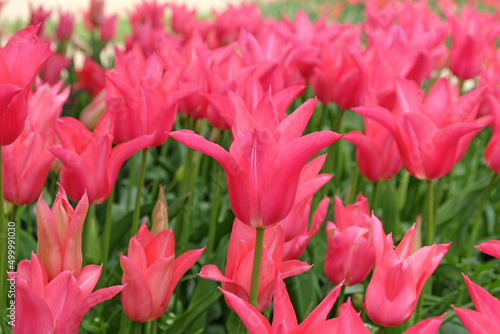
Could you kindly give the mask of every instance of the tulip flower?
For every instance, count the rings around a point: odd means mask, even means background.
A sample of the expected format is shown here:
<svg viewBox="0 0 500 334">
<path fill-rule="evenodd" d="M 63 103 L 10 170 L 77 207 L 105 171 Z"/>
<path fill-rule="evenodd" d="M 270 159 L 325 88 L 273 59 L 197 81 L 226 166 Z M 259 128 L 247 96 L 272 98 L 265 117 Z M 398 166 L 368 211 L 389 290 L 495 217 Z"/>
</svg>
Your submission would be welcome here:
<svg viewBox="0 0 500 334">
<path fill-rule="evenodd" d="M 17 205 L 29 204 L 37 199 L 44 185 L 54 157 L 47 149 L 56 143 L 56 138 L 53 130 L 56 120 L 61 114 L 63 105 L 69 96 L 69 86 L 60 92 L 63 81 L 53 86 L 43 83 L 38 79 L 36 83 L 36 90 L 29 97 L 28 114 L 25 126 L 21 134 L 13 143 L 2 148 L 2 170 L 4 190 L 4 196 L 6 200 Z"/>
<path fill-rule="evenodd" d="M 491 126 L 493 133 L 485 149 L 484 158 L 486 165 L 496 173 L 500 173 L 500 103 L 499 98 L 493 95 L 489 95 L 487 100 L 491 108 L 491 112 L 493 117 L 493 121 Z"/>
<path fill-rule="evenodd" d="M 82 89 L 90 93 L 94 97 L 105 88 L 106 77 L 105 70 L 97 63 L 93 60 L 86 57 L 83 66 L 80 70 L 76 71 L 78 77 L 78 81 L 72 86 L 76 89 Z"/>
<path fill-rule="evenodd" d="M 121 294 L 121 301 L 126 315 L 134 321 L 143 322 L 156 320 L 164 313 L 168 306 L 176 285 L 185 273 L 198 260 L 205 248 L 188 251 L 175 259 L 175 242 L 173 233 L 171 229 L 164 230 L 153 236 L 143 222 L 136 236 L 130 239 L 127 256 L 120 255 L 120 266 L 124 272 L 122 282 L 125 286 Z"/>
<path fill-rule="evenodd" d="M 325 219 L 330 201 L 327 197 L 323 198 L 314 213 L 311 225 L 309 229 L 309 217 L 311 209 L 312 199 L 315 193 L 332 178 L 332 175 L 319 173 L 325 161 L 326 155 L 322 155 L 314 159 L 305 166 L 300 175 L 297 193 L 291 212 L 280 224 L 285 231 L 284 260 L 297 259 L 303 254 L 310 240 L 317 232 L 320 226 Z"/>
<path fill-rule="evenodd" d="M 365 117 L 371 118 L 386 127 L 397 143 L 404 167 L 416 178 L 428 180 L 438 178 L 448 173 L 451 169 L 464 155 L 473 136 L 491 122 L 492 118 L 487 116 L 475 119 L 479 105 L 486 91 L 484 87 L 473 91 L 453 101 L 451 88 L 446 78 L 442 78 L 437 81 L 424 101 L 422 101 L 422 91 L 412 82 L 399 78 L 396 83 L 397 105 L 392 112 L 384 108 L 368 106 L 355 108 L 355 111 Z"/>
<path fill-rule="evenodd" d="M 500 241 L 498 240 L 493 240 L 485 242 L 484 242 L 479 245 L 474 247 L 487 254 L 497 258 L 500 258 Z"/>
<path fill-rule="evenodd" d="M 366 117 L 364 119 L 365 134 L 358 131 L 352 131 L 344 136 L 343 138 L 356 146 L 356 160 L 361 174 L 372 182 L 376 182 L 382 180 L 388 180 L 398 173 L 402 165 L 401 158 L 399 154 L 396 142 L 387 129 L 380 124 Z"/>
<path fill-rule="evenodd" d="M 281 275 L 279 275 L 275 278 L 274 291 L 274 312 L 272 326 L 268 321 L 256 308 L 250 305 L 247 301 L 236 295 L 228 291 L 221 289 L 225 297 L 228 306 L 236 312 L 247 328 L 250 334 L 259 334 L 302 333 L 306 334 L 323 333 L 337 334 L 350 333 L 369 334 L 370 332 L 364 325 L 359 315 L 354 309 L 349 301 L 341 306 L 339 310 L 339 317 L 334 319 L 326 320 L 327 316 L 335 302 L 340 291 L 341 285 L 334 288 L 325 298 L 309 315 L 301 324 L 298 324 L 294 310 Z"/>
<path fill-rule="evenodd" d="M 423 333 L 428 334 L 436 334 L 438 331 L 446 314 L 445 312 L 443 315 L 426 319 L 413 326 L 404 332 L 404 334 L 419 334 Z"/>
<path fill-rule="evenodd" d="M 459 318 L 467 329 L 471 334 L 490 333 L 500 333 L 500 301 L 485 290 L 471 281 L 468 277 L 462 274 L 464 278 L 473 303 L 476 309 L 475 311 L 468 309 L 453 307 L 454 310 Z"/>
<path fill-rule="evenodd" d="M 65 39 L 69 40 L 73 35 L 74 29 L 74 17 L 72 14 L 68 13 L 61 13 L 59 23 L 56 29 L 56 36 L 59 41 Z"/>
<path fill-rule="evenodd" d="M 335 197 L 335 204 L 334 208 L 335 220 L 335 224 L 331 222 L 327 223 L 326 231 L 328 246 L 325 261 L 325 272 L 329 280 L 336 285 L 342 282 L 347 286 L 355 285 L 361 283 L 368 275 L 375 262 L 375 249 L 372 230 L 376 227 L 372 225 L 381 225 L 380 221 L 374 216 L 370 216 L 367 199 L 360 194 L 355 204 L 343 206 L 340 198 Z"/>
<path fill-rule="evenodd" d="M 49 44 L 40 44 L 36 35 L 39 27 L 35 26 L 30 26 L 17 32 L 7 43 L 4 48 L 0 50 L 0 141 L 0 146 L 4 146 L 12 143 L 22 132 L 27 114 L 27 101 L 29 92 L 36 75 L 44 65 L 51 53 Z"/>
<path fill-rule="evenodd" d="M 252 271 L 255 248 L 256 229 L 246 225 L 237 219 L 235 219 L 230 239 L 225 272 L 224 276 L 216 266 L 212 264 L 204 266 L 199 275 L 203 278 L 222 282 L 223 289 L 236 295 L 240 298 L 248 302 L 249 301 L 251 281 L 249 275 Z M 302 273 L 311 267 L 307 263 L 296 260 L 291 260 L 282 262 L 283 256 L 283 248 L 285 235 L 283 230 L 279 225 L 265 230 L 263 245 L 263 251 L 258 289 L 258 302 L 257 309 L 263 311 L 268 307 L 272 299 L 274 289 L 275 277 L 280 273 L 285 278 Z"/>
<path fill-rule="evenodd" d="M 63 164 L 60 174 L 60 181 L 62 186 L 66 191 L 71 199 L 78 200 L 86 191 L 90 203 L 102 203 L 109 195 L 115 183 L 121 165 L 134 153 L 146 147 L 152 140 L 151 136 L 142 138 L 137 138 L 128 142 L 112 147 L 113 138 L 112 134 L 113 128 L 113 113 L 108 113 L 102 117 L 93 133 L 86 129 L 82 123 L 72 117 L 65 117 L 58 120 L 55 127 L 56 133 L 61 143 L 49 149 Z"/>
<path fill-rule="evenodd" d="M 196 91 L 198 87 L 188 84 L 180 84 L 183 69 L 179 66 L 169 69 L 165 68 L 160 57 L 154 54 L 146 59 L 137 47 L 126 53 L 117 52 L 114 69 L 107 73 L 106 98 L 106 104 L 109 110 L 116 113 L 115 126 L 113 135 L 115 143 L 123 143 L 143 136 L 143 142 L 148 136 L 154 135 L 146 147 L 154 147 L 162 144 L 168 137 L 166 132 L 171 131 L 177 112 L 177 105 L 178 100 Z"/>
<path fill-rule="evenodd" d="M 376 261 L 372 277 L 366 290 L 364 308 L 371 320 L 382 326 L 389 327 L 397 326 L 409 319 L 415 308 L 424 285 L 437 267 L 451 244 L 438 244 L 423 247 L 412 254 L 413 237 L 415 230 L 415 225 L 409 229 L 397 247 L 393 249 L 392 234 L 385 236 L 381 224 L 372 224 L 376 250 Z"/>
<path fill-rule="evenodd" d="M 17 274 L 10 273 L 10 280 L 15 280 L 15 315 L 18 320 L 12 328 L 14 334 L 35 333 L 46 334 L 59 333 L 76 334 L 81 321 L 86 312 L 99 303 L 110 299 L 122 290 L 124 286 L 114 286 L 92 291 L 97 283 L 101 273 L 101 267 L 96 265 L 86 265 L 76 277 L 71 271 L 63 271 L 51 280 L 48 280 L 44 266 L 33 252 L 30 260 L 24 260 L 19 263 Z"/>
<path fill-rule="evenodd" d="M 472 6 L 464 6 L 459 17 L 449 14 L 448 19 L 452 28 L 452 44 L 450 52 L 449 68 L 459 79 L 464 80 L 470 79 L 480 74 L 481 69 L 489 49 L 493 50 L 496 38 L 500 33 L 500 25 L 495 16 L 479 12 Z"/>
<path fill-rule="evenodd" d="M 50 210 L 40 195 L 36 208 L 37 214 L 37 230 L 38 234 L 37 253 L 40 261 L 45 267 L 48 279 L 50 281 L 63 271 L 71 271 L 76 277 L 80 273 L 82 266 L 81 235 L 84 222 L 87 214 L 89 203 L 85 193 L 78 203 L 76 209 L 73 209 L 67 198 L 65 190 L 61 187 Z"/>
<path fill-rule="evenodd" d="M 320 150 L 335 142 L 342 135 L 329 131 L 316 132 L 300 137 L 316 105 L 316 99 L 307 100 L 289 116 L 278 111 L 270 98 L 270 92 L 264 94 L 253 111 L 249 112 L 241 98 L 229 91 L 232 107 L 233 122 L 232 129 L 234 140 L 228 152 L 221 147 L 188 130 L 182 130 L 169 133 L 173 138 L 188 146 L 211 156 L 219 162 L 225 170 L 231 206 L 236 217 L 244 223 L 253 227 L 266 228 L 278 223 L 288 215 L 292 208 L 297 190 L 300 173 L 307 160 Z"/>
</svg>

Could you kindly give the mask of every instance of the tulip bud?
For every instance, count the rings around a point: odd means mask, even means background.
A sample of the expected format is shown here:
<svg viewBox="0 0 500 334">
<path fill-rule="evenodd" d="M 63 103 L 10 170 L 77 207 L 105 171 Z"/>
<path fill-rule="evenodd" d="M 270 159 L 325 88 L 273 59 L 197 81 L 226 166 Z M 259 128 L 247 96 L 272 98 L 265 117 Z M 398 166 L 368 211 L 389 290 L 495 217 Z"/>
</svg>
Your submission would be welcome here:
<svg viewBox="0 0 500 334">
<path fill-rule="evenodd" d="M 153 210 L 152 217 L 152 222 L 153 222 L 152 226 L 151 233 L 155 236 L 160 232 L 168 228 L 168 219 L 167 204 L 164 193 L 165 189 L 164 185 L 160 185 L 159 188 L 158 200 Z"/>
</svg>

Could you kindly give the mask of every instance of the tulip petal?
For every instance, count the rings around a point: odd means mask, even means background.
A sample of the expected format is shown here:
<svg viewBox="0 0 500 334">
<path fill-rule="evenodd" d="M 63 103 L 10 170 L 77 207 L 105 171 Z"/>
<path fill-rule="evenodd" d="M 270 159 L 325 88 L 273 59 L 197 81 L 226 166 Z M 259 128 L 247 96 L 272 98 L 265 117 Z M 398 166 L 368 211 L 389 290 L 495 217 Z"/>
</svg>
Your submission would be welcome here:
<svg viewBox="0 0 500 334">
<path fill-rule="evenodd" d="M 121 294 L 121 302 L 125 313 L 131 320 L 135 321 L 144 322 L 148 320 L 153 311 L 152 307 L 153 301 L 152 291 L 150 291 L 149 285 L 142 273 L 144 272 L 137 265 L 134 261 L 122 255 L 120 257 L 120 264 L 124 274 L 123 273 L 122 283 L 125 287 Z"/>
<path fill-rule="evenodd" d="M 500 241 L 498 240 L 493 240 L 485 242 L 484 242 L 479 245 L 474 247 L 487 254 L 497 258 L 500 258 Z"/>
<path fill-rule="evenodd" d="M 455 312 L 466 328 L 470 333 L 481 334 L 500 333 L 500 327 L 496 326 L 490 319 L 478 312 L 470 309 L 459 308 L 452 306 Z"/>
<path fill-rule="evenodd" d="M 274 329 L 282 323 L 286 324 L 287 327 L 290 332 L 294 332 L 297 330 L 298 324 L 294 309 L 282 278 L 281 274 L 277 274 L 274 285 L 274 302 L 273 325 Z M 306 330 L 304 328 L 304 333 Z"/>
<path fill-rule="evenodd" d="M 445 312 L 443 315 L 436 317 L 429 318 L 422 321 L 405 331 L 404 334 L 418 334 L 422 333 L 431 334 L 435 334 L 437 333 L 446 314 Z"/>
<path fill-rule="evenodd" d="M 318 326 L 325 321 L 339 294 L 342 284 L 340 284 L 330 291 L 330 292 L 323 300 L 310 314 L 300 325 L 299 328 L 300 332 L 306 332 Z"/>
<path fill-rule="evenodd" d="M 149 321 L 158 319 L 165 311 L 170 300 L 170 296 L 168 293 L 174 268 L 174 255 L 167 258 L 163 258 L 159 259 L 150 266 L 148 268 L 145 274 L 145 278 L 149 285 L 150 291 L 154 291 L 153 296 L 153 302 L 152 306 L 153 312 L 148 319 Z M 165 305 L 165 310 L 160 306 Z"/>
<path fill-rule="evenodd" d="M 244 300 L 229 292 L 225 291 L 221 289 L 221 290 L 225 297 L 226 301 L 228 305 L 232 310 L 236 312 L 247 328 L 250 334 L 257 334 L 272 333 L 272 327 L 264 316 L 254 307 Z"/>
<path fill-rule="evenodd" d="M 305 129 L 315 109 L 317 101 L 317 97 L 312 99 L 309 99 L 301 105 L 284 120 L 278 125 L 278 130 L 281 134 L 279 142 L 280 147 L 284 147 L 294 140 L 300 137 Z"/>
<path fill-rule="evenodd" d="M 82 299 L 90 295 L 95 287 L 100 277 L 102 269 L 102 266 L 92 265 L 86 265 L 81 271 L 77 277 L 76 275 L 77 283 L 81 292 Z"/>
<path fill-rule="evenodd" d="M 82 266 L 82 259 L 81 240 L 83 225 L 85 221 L 89 205 L 87 194 L 85 191 L 73 213 L 66 234 L 63 253 L 64 257 L 62 270 L 68 270 L 73 271 L 74 276 L 78 275 Z"/>
<path fill-rule="evenodd" d="M 462 274 L 466 283 L 469 292 L 472 300 L 477 311 L 488 319 L 498 327 L 500 328 L 500 320 L 497 315 L 500 308 L 500 301 L 494 297 L 487 291 L 471 281 L 466 275 Z"/>
<path fill-rule="evenodd" d="M 21 277 L 16 277 L 15 312 L 16 319 L 23 319 L 23 321 L 16 321 L 16 325 L 12 327 L 14 334 L 34 333 L 47 334 L 52 334 L 54 331 L 54 320 L 50 309 L 42 297 L 37 294 L 30 289 L 25 281 Z"/>
</svg>

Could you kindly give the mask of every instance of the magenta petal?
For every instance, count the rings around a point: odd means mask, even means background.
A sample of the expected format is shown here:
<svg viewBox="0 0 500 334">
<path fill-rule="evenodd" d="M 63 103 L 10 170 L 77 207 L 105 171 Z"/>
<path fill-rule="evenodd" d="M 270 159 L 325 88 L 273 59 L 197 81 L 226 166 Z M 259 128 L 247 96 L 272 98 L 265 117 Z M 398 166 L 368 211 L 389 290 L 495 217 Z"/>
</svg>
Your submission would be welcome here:
<svg viewBox="0 0 500 334">
<path fill-rule="evenodd" d="M 500 301 L 494 297 L 487 291 L 471 281 L 468 277 L 463 274 L 464 279 L 466 283 L 469 293 L 476 309 L 480 313 L 500 328 L 500 320 L 497 315 L 498 315 L 498 310 L 500 310 Z"/>
<path fill-rule="evenodd" d="M 284 147 L 294 140 L 300 137 L 302 134 L 313 113 L 316 106 L 317 99 L 315 98 L 313 99 L 309 99 L 301 105 L 292 113 L 284 120 L 279 124 L 278 130 L 281 134 L 279 142 L 280 147 Z"/>
<path fill-rule="evenodd" d="M 153 301 L 152 293 L 150 290 L 148 283 L 142 274 L 143 272 L 135 263 L 128 258 L 122 255 L 120 258 L 120 264 L 124 273 L 122 280 L 122 282 L 125 286 L 121 294 L 121 302 L 123 306 L 125 314 L 132 320 L 142 322 L 147 321 L 153 311 L 152 307 Z"/>
<path fill-rule="evenodd" d="M 481 334 L 500 333 L 500 327 L 499 327 L 492 323 L 490 319 L 478 312 L 473 310 L 461 308 L 457 308 L 452 306 L 455 312 L 464 325 L 470 333 Z"/>
<path fill-rule="evenodd" d="M 479 245 L 474 247 L 487 254 L 497 258 L 500 258 L 500 241 L 498 240 L 493 240 L 485 242 L 484 242 Z"/>
<path fill-rule="evenodd" d="M 119 285 L 106 288 L 100 289 L 94 292 L 89 296 L 82 300 L 77 309 L 72 314 L 65 329 L 65 333 L 77 333 L 80 324 L 83 317 L 91 308 L 100 303 L 110 299 L 116 295 L 123 290 L 124 286 L 123 285 Z"/>
<path fill-rule="evenodd" d="M 418 334 L 422 333 L 431 334 L 436 334 L 446 314 L 445 312 L 443 315 L 426 319 L 420 322 L 414 326 L 405 331 L 404 334 Z"/>
<path fill-rule="evenodd" d="M 152 308 L 154 313 L 149 316 L 148 320 L 154 320 L 160 317 L 165 311 L 171 296 L 167 294 L 170 289 L 171 280 L 174 267 L 174 254 L 168 258 L 163 258 L 159 259 L 150 266 L 148 268 L 145 275 L 145 278 L 149 285 L 150 289 L 153 293 L 153 301 Z M 164 304 L 165 308 L 162 307 Z"/>
<path fill-rule="evenodd" d="M 254 307 L 244 300 L 229 292 L 225 291 L 221 289 L 221 290 L 225 297 L 226 301 L 228 305 L 232 310 L 236 312 L 247 328 L 250 334 L 266 334 L 264 333 L 272 334 L 272 327 L 264 316 Z"/>
<path fill-rule="evenodd" d="M 23 279 L 16 277 L 16 290 L 15 299 L 16 319 L 19 319 L 16 324 L 12 329 L 14 334 L 34 333 L 47 334 L 52 334 L 54 331 L 54 320 L 50 309 L 44 300 L 38 295 L 31 290 Z M 21 318 L 24 321 L 20 321 Z"/>
<path fill-rule="evenodd" d="M 99 280 L 102 268 L 101 266 L 93 265 L 87 265 L 81 270 L 80 274 L 76 277 L 78 285 L 81 291 L 82 298 L 85 298 L 91 294 L 98 281 Z"/>
<path fill-rule="evenodd" d="M 298 324 L 294 309 L 289 297 L 285 284 L 282 279 L 281 274 L 278 274 L 275 279 L 274 294 L 274 306 L 273 327 L 276 329 L 282 322 L 286 324 L 287 327 L 290 332 L 294 332 L 298 329 Z"/>
</svg>

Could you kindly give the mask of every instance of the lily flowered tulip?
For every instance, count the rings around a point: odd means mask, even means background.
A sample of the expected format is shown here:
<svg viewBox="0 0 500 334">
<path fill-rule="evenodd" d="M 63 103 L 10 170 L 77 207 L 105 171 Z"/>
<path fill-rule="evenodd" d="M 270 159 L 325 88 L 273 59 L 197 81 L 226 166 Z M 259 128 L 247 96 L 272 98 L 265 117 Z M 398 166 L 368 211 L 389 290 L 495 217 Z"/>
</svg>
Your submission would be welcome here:
<svg viewBox="0 0 500 334">
<path fill-rule="evenodd" d="M 250 334 L 279 334 L 292 333 L 315 334 L 342 334 L 346 333 L 369 334 L 370 332 L 364 325 L 359 315 L 354 309 L 349 301 L 340 306 L 338 318 L 326 320 L 327 316 L 335 302 L 340 291 L 341 284 L 334 288 L 325 298 L 309 315 L 301 324 L 298 324 L 293 306 L 291 302 L 281 275 L 278 275 L 275 280 L 274 289 L 274 312 L 272 326 L 268 321 L 256 308 L 250 305 L 247 301 L 232 293 L 221 289 L 226 299 L 228 306 L 236 312 L 247 328 Z"/>
<path fill-rule="evenodd" d="M 0 146 L 11 144 L 22 132 L 27 114 L 27 101 L 30 90 L 36 75 L 47 61 L 51 53 L 49 44 L 42 44 L 38 42 L 37 34 L 39 26 L 29 26 L 16 33 L 7 43 L 4 48 L 0 50 Z"/>
<path fill-rule="evenodd" d="M 473 303 L 476 309 L 475 311 L 468 309 L 453 307 L 454 310 L 459 318 L 467 329 L 471 334 L 494 333 L 500 333 L 500 301 L 485 290 L 471 281 L 468 277 L 462 274 L 464 278 Z"/>
<path fill-rule="evenodd" d="M 417 304 L 421 292 L 426 282 L 432 274 L 451 245 L 451 243 L 426 246 L 412 253 L 415 225 L 409 229 L 397 247 L 393 249 L 392 235 L 385 236 L 381 224 L 373 224 L 373 228 L 376 250 L 376 261 L 372 277 L 366 291 L 364 309 L 371 320 L 382 326 L 389 327 L 398 326 L 410 318 Z"/>
<path fill-rule="evenodd" d="M 19 263 L 17 273 L 10 274 L 10 279 L 15 281 L 15 315 L 18 320 L 12 328 L 14 334 L 24 334 L 28 333 L 47 334 L 59 333 L 76 334 L 81 321 L 86 312 L 97 304 L 110 299 L 122 290 L 124 286 L 114 286 L 92 291 L 97 283 L 101 273 L 101 267 L 96 265 L 86 265 L 76 277 L 71 271 L 63 271 L 51 280 L 48 280 L 43 264 L 33 252 L 30 260 L 24 260 Z"/>
<path fill-rule="evenodd" d="M 301 137 L 316 105 L 316 99 L 308 100 L 287 117 L 286 113 L 279 113 L 270 97 L 270 92 L 263 95 L 253 112 L 248 111 L 243 100 L 234 93 L 228 92 L 232 102 L 232 132 L 234 140 L 228 152 L 221 147 L 188 130 L 182 130 L 169 133 L 173 138 L 190 147 L 213 157 L 223 166 L 226 174 L 230 203 L 235 216 L 245 224 L 261 228 L 271 227 L 286 217 L 292 209 L 298 186 L 300 173 L 307 161 L 316 153 L 339 139 L 342 135 L 329 131 L 316 132 Z"/>
<path fill-rule="evenodd" d="M 443 315 L 426 319 L 413 326 L 404 332 L 404 334 L 419 334 L 423 333 L 428 334 L 436 334 L 438 331 L 446 314 L 445 312 Z"/>
<path fill-rule="evenodd" d="M 339 284 L 343 281 L 346 286 L 349 286 L 361 283 L 368 275 L 375 262 L 375 248 L 372 229 L 375 224 L 381 225 L 379 220 L 374 216 L 370 216 L 367 199 L 360 194 L 356 203 L 343 207 L 342 202 L 339 197 L 335 197 L 334 211 L 335 217 L 335 224 L 331 222 L 327 223 L 326 231 L 328 246 L 325 261 L 325 271 L 326 275 L 331 282 L 335 284 Z"/>
<path fill-rule="evenodd" d="M 396 83 L 397 104 L 392 112 L 384 108 L 369 106 L 355 108 L 355 111 L 365 117 L 371 118 L 386 127 L 396 141 L 403 164 L 410 174 L 419 179 L 435 179 L 446 175 L 452 168 L 464 155 L 473 136 L 492 121 L 491 116 L 485 116 L 476 120 L 478 107 L 486 92 L 486 87 L 475 90 L 453 101 L 452 88 L 445 77 L 435 83 L 428 95 L 423 102 L 423 93 L 414 82 L 399 78 Z"/>
<path fill-rule="evenodd" d="M 233 222 L 233 227 L 229 244 L 225 275 L 221 273 L 217 266 L 212 264 L 204 266 L 199 275 L 203 278 L 222 282 L 223 289 L 236 295 L 246 301 L 249 301 L 251 280 L 249 275 L 252 271 L 255 247 L 256 229 L 246 225 L 237 219 Z M 279 225 L 265 230 L 263 245 L 263 251 L 258 289 L 258 302 L 257 309 L 263 311 L 268 307 L 272 299 L 274 288 L 275 277 L 280 273 L 284 279 L 285 278 L 302 273 L 311 267 L 307 263 L 296 260 L 291 260 L 282 262 L 283 254 L 283 248 L 285 235 L 283 229 Z"/>
<path fill-rule="evenodd" d="M 188 251 L 175 259 L 175 242 L 173 232 L 169 229 L 161 231 L 154 236 L 143 223 L 136 236 L 130 239 L 127 256 L 120 255 L 120 264 L 124 273 L 121 281 L 125 286 L 121 294 L 121 301 L 126 315 L 134 321 L 141 322 L 151 321 L 159 318 L 167 308 L 176 285 L 185 273 L 196 262 L 205 248 Z"/>
<path fill-rule="evenodd" d="M 498 240 L 493 240 L 489 241 L 486 241 L 475 247 L 481 251 L 487 254 L 500 259 L 500 241 Z"/>
<path fill-rule="evenodd" d="M 71 271 L 76 276 L 80 273 L 82 266 L 81 235 L 84 222 L 88 211 L 89 203 L 86 194 L 83 195 L 75 209 L 73 209 L 67 198 L 64 190 L 61 186 L 51 209 L 47 205 L 43 200 L 41 194 L 38 201 L 36 209 L 37 213 L 37 229 L 38 233 L 37 254 L 46 269 L 47 276 L 50 281 L 63 271 Z"/>
<path fill-rule="evenodd" d="M 112 134 L 113 128 L 113 113 L 109 113 L 101 118 L 94 132 L 90 132 L 82 123 L 72 117 L 66 117 L 59 119 L 54 129 L 61 143 L 49 149 L 63 164 L 60 174 L 60 181 L 62 186 L 66 191 L 71 199 L 78 200 L 86 191 L 90 203 L 102 203 L 109 195 L 115 183 L 121 165 L 134 153 L 148 146 L 148 138 L 138 138 L 112 147 L 113 138 Z"/>
</svg>

